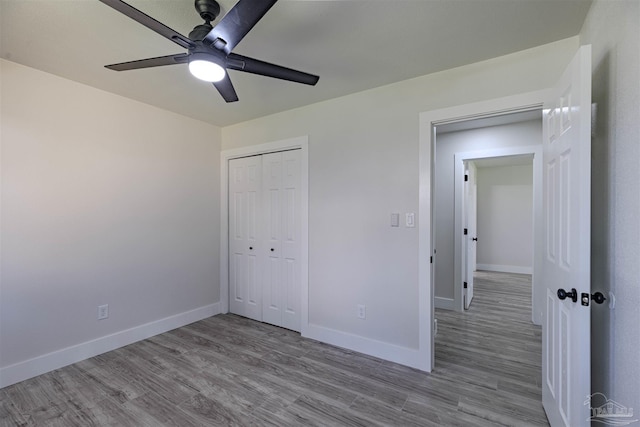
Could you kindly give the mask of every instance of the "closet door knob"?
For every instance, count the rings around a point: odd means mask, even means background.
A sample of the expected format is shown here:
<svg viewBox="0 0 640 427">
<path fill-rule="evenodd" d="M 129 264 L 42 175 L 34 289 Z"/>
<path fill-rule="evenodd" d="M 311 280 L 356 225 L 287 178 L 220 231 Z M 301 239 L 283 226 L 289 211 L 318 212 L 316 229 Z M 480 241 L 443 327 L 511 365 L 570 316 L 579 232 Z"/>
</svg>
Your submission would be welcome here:
<svg viewBox="0 0 640 427">
<path fill-rule="evenodd" d="M 249 250 L 253 250 L 253 247 L 249 247 Z"/>
<path fill-rule="evenodd" d="M 276 249 L 272 248 L 270 250 L 271 252 L 275 252 L 273 251 Z"/>
</svg>

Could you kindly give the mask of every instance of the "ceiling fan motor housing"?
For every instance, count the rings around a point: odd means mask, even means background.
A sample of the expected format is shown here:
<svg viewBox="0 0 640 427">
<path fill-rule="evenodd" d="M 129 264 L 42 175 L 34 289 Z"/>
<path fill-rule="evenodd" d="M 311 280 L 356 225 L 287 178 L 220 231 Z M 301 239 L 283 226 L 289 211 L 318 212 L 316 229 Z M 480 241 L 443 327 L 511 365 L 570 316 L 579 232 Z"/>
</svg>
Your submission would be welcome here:
<svg viewBox="0 0 640 427">
<path fill-rule="evenodd" d="M 193 41 L 203 41 L 206 36 L 212 29 L 213 28 L 208 22 L 197 26 L 189 33 L 188 37 Z"/>
</svg>

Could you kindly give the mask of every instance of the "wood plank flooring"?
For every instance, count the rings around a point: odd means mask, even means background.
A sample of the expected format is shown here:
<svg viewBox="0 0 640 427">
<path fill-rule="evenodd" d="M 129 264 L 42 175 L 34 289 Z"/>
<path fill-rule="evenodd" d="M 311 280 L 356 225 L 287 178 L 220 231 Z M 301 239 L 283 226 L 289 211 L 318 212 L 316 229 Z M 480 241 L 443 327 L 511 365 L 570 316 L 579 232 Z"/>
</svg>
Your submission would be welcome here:
<svg viewBox="0 0 640 427">
<path fill-rule="evenodd" d="M 436 338 L 436 369 L 430 374 L 343 349 L 301 338 L 299 334 L 232 315 L 219 315 L 40 376 L 0 390 L 0 426 L 212 426 L 216 425 L 261 426 L 343 426 L 441 426 L 548 425 L 540 401 L 540 328 L 530 324 L 530 276 L 479 272 L 476 279 L 476 294 L 469 312 L 461 313 L 437 310 L 439 332 Z"/>
</svg>

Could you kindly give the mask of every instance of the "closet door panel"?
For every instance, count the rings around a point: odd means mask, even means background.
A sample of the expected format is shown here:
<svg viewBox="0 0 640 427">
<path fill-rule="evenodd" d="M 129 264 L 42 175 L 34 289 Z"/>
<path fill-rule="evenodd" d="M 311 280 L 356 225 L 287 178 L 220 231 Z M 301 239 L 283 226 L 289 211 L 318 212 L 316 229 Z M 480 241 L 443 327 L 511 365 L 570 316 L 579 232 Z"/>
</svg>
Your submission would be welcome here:
<svg viewBox="0 0 640 427">
<path fill-rule="evenodd" d="M 282 214 L 281 209 L 282 187 L 282 152 L 263 155 L 263 178 L 262 186 L 264 198 L 264 246 L 265 268 L 263 276 L 263 321 L 275 325 L 282 326 L 282 282 L 281 271 L 282 267 L 281 254 Z"/>
<path fill-rule="evenodd" d="M 300 150 L 282 152 L 281 204 L 282 231 L 281 238 L 282 280 L 281 284 L 282 294 L 282 326 L 289 329 L 300 331 L 300 300 L 301 296 L 300 291 L 301 275 L 300 259 L 301 247 L 300 243 L 301 225 L 300 166 Z"/>
<path fill-rule="evenodd" d="M 260 239 L 261 227 L 261 160 L 259 156 L 230 160 L 229 165 L 229 241 L 230 263 L 229 270 L 230 302 L 230 312 L 257 320 L 262 320 L 261 281 Z"/>
</svg>

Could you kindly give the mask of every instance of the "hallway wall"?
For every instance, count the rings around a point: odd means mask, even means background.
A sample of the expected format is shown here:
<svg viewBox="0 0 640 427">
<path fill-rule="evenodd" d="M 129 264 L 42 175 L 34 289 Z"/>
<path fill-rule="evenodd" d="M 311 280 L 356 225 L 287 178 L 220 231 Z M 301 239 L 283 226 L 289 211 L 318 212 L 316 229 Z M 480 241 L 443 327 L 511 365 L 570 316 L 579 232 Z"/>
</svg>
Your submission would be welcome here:
<svg viewBox="0 0 640 427">
<path fill-rule="evenodd" d="M 477 168 L 477 238 L 477 269 L 482 270 L 529 274 L 533 274 L 533 164 L 512 166 L 482 167 Z"/>
</svg>

